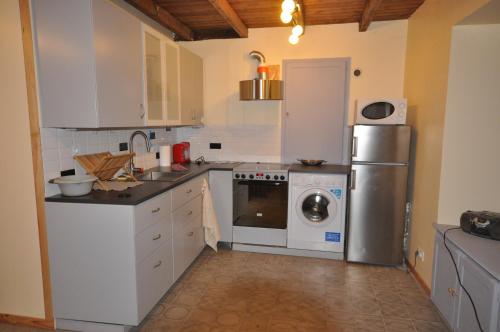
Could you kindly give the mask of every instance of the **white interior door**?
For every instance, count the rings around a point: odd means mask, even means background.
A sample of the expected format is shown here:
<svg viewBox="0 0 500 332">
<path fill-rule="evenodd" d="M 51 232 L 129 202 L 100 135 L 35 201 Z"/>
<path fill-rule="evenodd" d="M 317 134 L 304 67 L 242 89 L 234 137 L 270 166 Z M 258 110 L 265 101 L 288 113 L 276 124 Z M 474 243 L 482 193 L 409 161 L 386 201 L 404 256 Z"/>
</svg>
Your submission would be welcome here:
<svg viewBox="0 0 500 332">
<path fill-rule="evenodd" d="M 282 161 L 286 163 L 296 162 L 297 159 L 323 159 L 330 163 L 346 163 L 344 151 L 346 144 L 347 109 L 348 75 L 350 62 L 348 58 L 331 59 L 284 60 L 285 98 L 283 104 Z"/>
</svg>

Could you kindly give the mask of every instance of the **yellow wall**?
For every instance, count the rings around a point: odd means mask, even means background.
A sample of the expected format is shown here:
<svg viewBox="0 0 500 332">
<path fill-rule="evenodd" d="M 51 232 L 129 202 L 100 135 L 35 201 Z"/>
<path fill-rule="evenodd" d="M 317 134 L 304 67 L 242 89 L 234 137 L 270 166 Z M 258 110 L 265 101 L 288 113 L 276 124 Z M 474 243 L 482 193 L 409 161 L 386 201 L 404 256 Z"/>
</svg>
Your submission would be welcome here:
<svg viewBox="0 0 500 332">
<path fill-rule="evenodd" d="M 351 124 L 355 98 L 363 97 L 402 97 L 403 86 L 407 25 L 407 20 L 386 22 L 374 22 L 367 32 L 360 33 L 357 23 L 347 24 L 308 26 L 298 45 L 289 45 L 290 28 L 272 28 L 250 29 L 248 38 L 240 39 L 213 40 L 181 43 L 203 58 L 205 74 L 204 89 L 205 125 L 273 125 L 279 122 L 280 102 L 239 102 L 239 81 L 255 78 L 256 74 L 257 61 L 248 56 L 249 51 L 258 50 L 264 54 L 268 64 L 282 64 L 282 60 L 289 59 L 348 57 L 352 59 L 351 64 L 352 68 L 360 67 L 363 73 L 360 78 L 354 78 L 351 74 L 350 91 L 350 120 Z"/>
<path fill-rule="evenodd" d="M 0 313 L 40 318 L 44 318 L 44 306 L 40 252 L 37 221 L 33 169 L 29 125 L 26 87 L 19 7 L 18 0 L 1 0 L 0 5 L 0 81 L 0 99 L 2 103 L 0 114 L 0 152 L 2 159 L 0 166 L 0 174 L 3 175 L 0 188 Z"/>
<path fill-rule="evenodd" d="M 439 223 L 458 224 L 461 213 L 467 210 L 483 210 L 500 211 L 500 178 L 498 174 L 500 167 L 500 156 L 498 144 L 498 132 L 500 128 L 500 24 L 490 24 L 486 25 L 460 25 L 453 29 L 447 101 L 446 109 L 438 216 Z"/>
<path fill-rule="evenodd" d="M 434 231 L 432 226 L 437 220 L 444 122 L 446 103 L 452 26 L 483 5 L 489 0 L 428 0 L 409 18 L 408 31 L 407 52 L 404 91 L 410 105 L 409 124 L 414 127 L 416 135 L 416 157 L 414 167 L 413 206 L 410 247 L 411 262 L 415 248 L 422 248 L 425 253 L 425 260 L 417 264 L 417 272 L 430 287 L 432 271 L 432 257 L 434 246 Z"/>
</svg>

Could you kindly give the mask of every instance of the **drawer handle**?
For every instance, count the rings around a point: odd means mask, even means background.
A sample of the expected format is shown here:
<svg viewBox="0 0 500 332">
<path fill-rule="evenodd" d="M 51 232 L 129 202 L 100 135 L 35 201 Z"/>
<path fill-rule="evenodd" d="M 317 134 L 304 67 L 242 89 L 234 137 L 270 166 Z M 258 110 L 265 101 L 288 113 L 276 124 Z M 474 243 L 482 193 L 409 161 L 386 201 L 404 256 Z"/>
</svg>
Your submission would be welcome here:
<svg viewBox="0 0 500 332">
<path fill-rule="evenodd" d="M 190 232 L 189 231 L 188 236 L 190 236 L 190 237 L 194 235 L 194 232 Z"/>
<path fill-rule="evenodd" d="M 192 193 L 192 189 L 188 189 L 187 191 L 186 189 L 186 194 L 188 194 Z"/>
<path fill-rule="evenodd" d="M 150 212 L 155 213 L 156 213 L 160 211 L 160 210 L 159 206 L 158 208 L 154 209 Z"/>
<path fill-rule="evenodd" d="M 161 238 L 161 234 L 159 234 L 155 236 L 151 239 L 154 240 L 159 240 Z"/>
<path fill-rule="evenodd" d="M 162 265 L 162 261 L 160 261 L 162 260 L 158 261 L 159 262 L 152 267 L 155 268 L 155 269 L 161 266 Z"/>
<path fill-rule="evenodd" d="M 188 212 L 187 215 L 189 216 L 193 214 L 193 211 L 192 210 Z"/>
</svg>

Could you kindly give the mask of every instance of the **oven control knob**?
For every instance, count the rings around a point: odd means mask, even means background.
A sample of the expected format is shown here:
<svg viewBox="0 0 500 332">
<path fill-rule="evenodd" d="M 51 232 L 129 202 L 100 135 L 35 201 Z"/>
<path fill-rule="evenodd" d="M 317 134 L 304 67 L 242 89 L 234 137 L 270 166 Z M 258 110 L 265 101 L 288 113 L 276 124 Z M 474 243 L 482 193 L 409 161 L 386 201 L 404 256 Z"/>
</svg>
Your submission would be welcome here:
<svg viewBox="0 0 500 332">
<path fill-rule="evenodd" d="M 250 179 L 254 179 L 254 175 L 250 174 L 252 175 L 249 175 L 249 177 Z"/>
<path fill-rule="evenodd" d="M 281 175 L 283 176 L 280 176 L 280 180 L 285 180 L 285 176 Z"/>
<path fill-rule="evenodd" d="M 274 180 L 278 180 L 279 179 L 278 175 L 275 175 L 274 178 Z"/>
<path fill-rule="evenodd" d="M 264 177 L 268 180 L 271 178 L 270 175 L 266 175 L 266 177 Z"/>
<path fill-rule="evenodd" d="M 238 178 L 236 179 L 240 178 L 240 174 L 235 174 L 235 178 Z"/>
<path fill-rule="evenodd" d="M 242 173 L 241 178 L 245 179 L 247 177 L 245 176 L 247 175 L 243 174 Z"/>
</svg>

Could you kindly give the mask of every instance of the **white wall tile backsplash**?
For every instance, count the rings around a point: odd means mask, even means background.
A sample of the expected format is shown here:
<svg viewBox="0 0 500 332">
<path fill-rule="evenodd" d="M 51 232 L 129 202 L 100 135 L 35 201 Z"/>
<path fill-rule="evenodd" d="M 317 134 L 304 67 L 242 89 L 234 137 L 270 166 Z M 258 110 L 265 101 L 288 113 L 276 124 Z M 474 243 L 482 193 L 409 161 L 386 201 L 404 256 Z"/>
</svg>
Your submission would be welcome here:
<svg viewBox="0 0 500 332">
<path fill-rule="evenodd" d="M 114 154 L 119 153 L 119 143 L 125 142 L 128 143 L 130 135 L 136 129 L 130 130 L 116 130 L 82 131 L 66 129 L 41 128 L 42 154 L 46 184 L 45 187 L 45 196 L 51 196 L 60 193 L 57 185 L 49 184 L 49 180 L 60 176 L 61 171 L 74 168 L 77 174 L 85 174 L 85 172 L 76 161 L 73 160 L 74 155 L 104 152 L 108 151 Z M 154 155 L 158 150 L 158 146 L 164 144 L 173 144 L 177 142 L 176 133 L 176 128 L 169 131 L 162 129 L 140 129 L 149 135 L 149 131 L 154 131 L 156 138 L 150 141 L 152 144 L 151 155 L 147 155 L 144 140 L 140 137 L 136 137 L 134 141 L 134 150 L 136 154 L 134 161 L 136 167 L 150 168 L 158 165 L 158 161 Z"/>
<path fill-rule="evenodd" d="M 177 141 L 189 141 L 191 145 L 191 159 L 194 160 L 198 157 L 203 155 L 206 160 L 243 161 L 253 162 L 257 161 L 264 162 L 280 162 L 281 158 L 281 131 L 278 125 L 246 125 L 242 126 L 207 126 L 200 128 L 191 128 L 189 127 L 177 128 Z M 223 147 L 219 150 L 209 148 L 210 143 L 221 143 Z"/>
<path fill-rule="evenodd" d="M 164 144 L 173 144 L 183 141 L 191 142 L 191 159 L 194 160 L 203 155 L 206 160 L 218 161 L 223 160 L 229 161 L 268 162 L 280 162 L 281 146 L 281 131 L 279 125 L 245 125 L 243 126 L 209 126 L 198 128 L 185 127 L 172 129 L 168 132 L 164 129 L 141 129 L 149 135 L 149 131 L 154 131 L 156 137 L 152 142 L 152 154 L 148 156 L 143 138 L 137 136 L 134 142 L 134 150 L 136 154 L 134 162 L 137 167 L 151 168 L 157 166 L 160 162 L 152 155 L 158 151 L 158 146 Z M 45 190 L 46 197 L 61 193 L 57 185 L 49 184 L 49 180 L 60 176 L 61 171 L 74 168 L 77 175 L 86 173 L 74 159 L 74 155 L 95 153 L 108 151 L 114 154 L 119 153 L 119 143 L 128 142 L 131 134 L 136 129 L 128 130 L 102 130 L 96 131 L 46 128 L 41 128 L 42 152 L 46 185 Z M 209 148 L 210 143 L 221 143 L 222 148 L 218 150 Z"/>
</svg>

